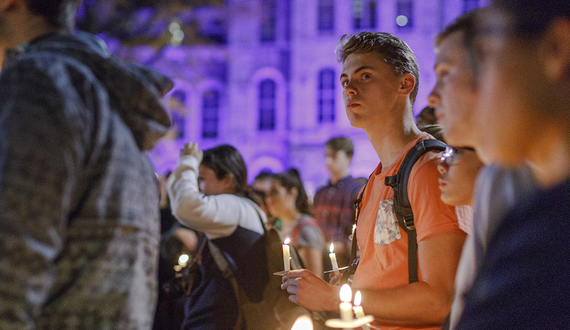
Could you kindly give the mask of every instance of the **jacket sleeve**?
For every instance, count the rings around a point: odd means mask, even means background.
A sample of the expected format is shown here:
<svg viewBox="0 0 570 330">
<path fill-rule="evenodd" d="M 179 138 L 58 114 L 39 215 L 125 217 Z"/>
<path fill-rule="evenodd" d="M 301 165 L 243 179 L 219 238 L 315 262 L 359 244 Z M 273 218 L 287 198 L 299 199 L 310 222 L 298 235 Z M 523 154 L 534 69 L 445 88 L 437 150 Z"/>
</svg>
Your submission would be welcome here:
<svg viewBox="0 0 570 330">
<path fill-rule="evenodd" d="M 179 161 L 177 169 L 172 173 L 167 181 L 167 191 L 170 199 L 172 212 L 178 220 L 192 229 L 206 233 L 212 239 L 231 235 L 236 229 L 238 225 L 262 233 L 259 217 L 249 203 L 242 198 L 231 194 L 226 194 L 207 196 L 200 192 L 198 186 L 198 160 L 192 156 L 181 156 Z"/>
<path fill-rule="evenodd" d="M 78 165 L 81 161 L 77 152 L 79 143 L 72 143 L 72 134 L 63 109 L 62 98 L 57 96 L 57 89 L 53 81 L 40 71 L 29 66 L 23 70 L 7 70 L 0 78 L 0 208 L 0 284 L 0 329 L 35 329 L 35 321 L 47 299 L 56 277 L 56 259 L 62 251 L 66 233 L 66 227 Z"/>
</svg>

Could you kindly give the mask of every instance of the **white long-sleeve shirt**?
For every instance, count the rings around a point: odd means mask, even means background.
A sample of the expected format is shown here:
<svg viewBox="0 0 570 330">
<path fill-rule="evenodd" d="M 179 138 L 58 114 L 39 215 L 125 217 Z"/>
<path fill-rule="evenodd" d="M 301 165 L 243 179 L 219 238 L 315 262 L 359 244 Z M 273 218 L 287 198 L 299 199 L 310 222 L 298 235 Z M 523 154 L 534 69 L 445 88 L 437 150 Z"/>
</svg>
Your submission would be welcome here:
<svg viewBox="0 0 570 330">
<path fill-rule="evenodd" d="M 245 198 L 230 194 L 211 195 L 207 196 L 199 191 L 198 180 L 199 161 L 196 157 L 188 155 L 180 157 L 177 168 L 170 176 L 166 184 L 173 214 L 180 222 L 195 230 L 205 233 L 211 239 L 230 236 L 238 226 L 263 234 L 263 229 L 259 219 L 259 215 L 266 222 L 266 215 L 255 203 Z"/>
</svg>

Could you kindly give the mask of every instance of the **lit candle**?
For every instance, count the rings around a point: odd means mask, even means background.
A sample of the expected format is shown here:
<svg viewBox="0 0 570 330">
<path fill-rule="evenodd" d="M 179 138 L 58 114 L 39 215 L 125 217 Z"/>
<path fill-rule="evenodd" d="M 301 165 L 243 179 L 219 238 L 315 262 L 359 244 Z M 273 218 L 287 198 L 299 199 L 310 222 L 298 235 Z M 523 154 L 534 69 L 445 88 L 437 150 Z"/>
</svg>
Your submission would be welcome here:
<svg viewBox="0 0 570 330">
<path fill-rule="evenodd" d="M 189 259 L 189 256 L 186 254 L 181 254 L 178 260 L 178 264 L 181 268 L 186 267 L 187 263 Z"/>
<path fill-rule="evenodd" d="M 333 270 L 335 275 L 339 275 L 339 269 L 336 257 L 336 255 L 334 252 L 334 243 L 331 243 L 330 247 L 330 251 L 329 256 L 331 261 L 332 267 Z"/>
<path fill-rule="evenodd" d="M 306 315 L 302 315 L 297 318 L 291 330 L 313 330 L 313 324 L 311 319 Z"/>
<path fill-rule="evenodd" d="M 352 301 L 352 292 L 350 287 L 348 284 L 344 284 L 341 288 L 340 291 L 340 301 L 341 299 L 340 308 L 340 314 L 342 321 L 348 322 L 353 320 L 353 317 L 352 312 L 353 314 L 351 299 Z"/>
<path fill-rule="evenodd" d="M 353 310 L 355 315 L 357 319 L 364 318 L 365 316 L 362 306 L 360 306 L 361 302 L 361 294 L 358 290 L 355 294 L 354 299 L 354 305 Z M 362 328 L 363 330 L 367 330 L 371 329 L 367 325 L 363 325 Z"/>
<path fill-rule="evenodd" d="M 284 270 L 286 271 L 290 271 L 290 246 L 288 245 L 290 241 L 290 239 L 288 238 L 286 238 L 283 244 L 283 252 Z"/>
</svg>

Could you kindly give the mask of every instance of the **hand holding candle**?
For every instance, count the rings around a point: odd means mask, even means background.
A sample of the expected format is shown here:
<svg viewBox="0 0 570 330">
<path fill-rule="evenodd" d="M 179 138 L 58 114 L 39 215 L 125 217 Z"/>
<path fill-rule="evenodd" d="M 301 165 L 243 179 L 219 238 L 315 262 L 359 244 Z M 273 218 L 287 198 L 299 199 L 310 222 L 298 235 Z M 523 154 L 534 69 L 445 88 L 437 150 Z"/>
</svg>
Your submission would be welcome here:
<svg viewBox="0 0 570 330">
<path fill-rule="evenodd" d="M 362 306 L 360 306 L 361 302 L 361 295 L 360 291 L 357 291 L 354 297 L 354 305 L 353 310 L 356 317 L 358 319 L 364 318 L 365 316 Z M 363 330 L 367 330 L 371 329 L 367 325 L 363 325 L 362 328 Z"/>
<path fill-rule="evenodd" d="M 284 270 L 286 271 L 290 271 L 290 248 L 289 244 L 290 240 L 291 239 L 287 238 L 284 240 L 283 247 L 283 252 Z"/>
<path fill-rule="evenodd" d="M 369 330 L 368 324 L 374 320 L 374 317 L 370 315 L 365 316 L 361 306 L 357 306 L 360 308 L 354 308 L 354 312 L 358 311 L 357 317 L 355 320 L 353 317 L 353 304 L 351 303 L 352 297 L 352 292 L 350 287 L 348 284 L 344 284 L 340 290 L 340 313 L 341 319 L 329 319 L 324 323 L 328 327 L 335 328 L 352 329 L 362 327 Z M 358 300 L 360 300 L 360 296 L 359 294 Z M 355 296 L 355 303 L 357 298 Z M 357 302 L 360 304 L 360 301 Z"/>
<path fill-rule="evenodd" d="M 333 272 L 334 270 L 334 275 L 339 275 L 339 267 L 337 262 L 336 255 L 334 252 L 334 243 L 331 243 L 329 257 L 331 261 Z"/>
</svg>

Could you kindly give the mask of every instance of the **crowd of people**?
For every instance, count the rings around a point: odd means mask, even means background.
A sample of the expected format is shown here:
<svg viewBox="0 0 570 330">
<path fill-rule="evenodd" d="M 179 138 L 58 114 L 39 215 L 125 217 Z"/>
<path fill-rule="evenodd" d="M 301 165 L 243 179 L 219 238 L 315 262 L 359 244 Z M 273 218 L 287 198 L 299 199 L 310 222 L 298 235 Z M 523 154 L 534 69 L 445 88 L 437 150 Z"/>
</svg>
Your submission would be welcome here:
<svg viewBox="0 0 570 330">
<path fill-rule="evenodd" d="M 249 329 L 243 303 L 267 300 L 268 266 L 261 244 L 268 240 L 268 231 L 275 230 L 293 260 L 289 271 L 285 260 L 279 292 L 289 297 L 287 302 L 312 316 L 338 316 L 340 284 L 349 283 L 355 292 L 360 290 L 362 310 L 375 318 L 369 326 L 379 329 L 570 329 L 569 229 L 566 225 L 570 212 L 570 8 L 568 0 L 493 0 L 489 6 L 466 13 L 449 24 L 434 40 L 436 83 L 427 100 L 429 104 L 416 119 L 412 114 L 419 86 L 419 69 L 414 53 L 404 41 L 389 33 L 369 32 L 341 36 L 335 55 L 342 66 L 340 84 L 349 124 L 364 131 L 380 160 L 368 179 L 348 175 L 355 147 L 349 138 L 335 135 L 322 147 L 330 180 L 311 197 L 307 195 L 300 172 L 293 168 L 280 173 L 260 172 L 249 186 L 245 161 L 235 147 L 224 144 L 204 151 L 192 141 L 183 145 L 176 169 L 159 179 L 145 152 L 169 131 L 170 121 L 161 99 L 173 87 L 170 79 L 151 69 L 118 61 L 95 35 L 73 31 L 78 0 L 0 0 L 0 211 L 0 329 Z M 346 271 L 329 272 L 333 266 L 328 245 Z M 443 151 L 425 149 L 435 139 L 447 143 Z M 398 197 L 404 183 L 409 206 Z M 180 295 L 166 295 L 182 282 Z M 410 166 L 408 156 L 424 149 Z M 177 258 L 184 252 L 190 256 L 185 261 Z"/>
</svg>

